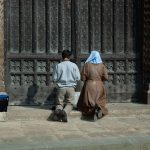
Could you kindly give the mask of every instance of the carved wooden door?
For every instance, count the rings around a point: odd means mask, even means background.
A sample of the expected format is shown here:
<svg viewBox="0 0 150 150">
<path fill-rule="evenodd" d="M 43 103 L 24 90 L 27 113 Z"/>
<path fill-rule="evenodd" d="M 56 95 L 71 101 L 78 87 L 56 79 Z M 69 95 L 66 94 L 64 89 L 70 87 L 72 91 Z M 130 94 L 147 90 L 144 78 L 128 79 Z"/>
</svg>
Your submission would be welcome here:
<svg viewBox="0 0 150 150">
<path fill-rule="evenodd" d="M 72 60 L 77 63 L 80 69 L 81 69 L 88 55 L 91 50 L 96 50 L 100 51 L 103 60 L 108 68 L 109 74 L 109 81 L 105 83 L 109 102 L 126 102 L 131 101 L 131 98 L 138 98 L 140 89 L 141 78 L 140 73 L 140 66 L 141 60 L 140 56 L 141 52 L 137 41 L 139 36 L 139 32 L 136 32 L 139 27 L 137 10 L 140 8 L 140 1 L 130 0 L 51 0 L 7 0 L 5 3 L 5 37 L 6 77 L 5 79 L 7 90 L 10 96 L 10 104 L 39 104 L 52 103 L 56 93 L 52 79 L 53 66 L 61 61 L 61 54 L 62 50 L 67 49 L 71 50 L 73 53 Z"/>
<path fill-rule="evenodd" d="M 89 1 L 85 0 L 76 0 L 75 3 L 76 13 L 75 17 L 76 33 L 76 50 L 78 54 L 78 58 L 87 58 L 87 54 L 89 53 L 89 50 L 96 50 L 100 51 L 102 57 L 104 62 L 108 69 L 109 75 L 109 80 L 106 84 L 106 88 L 109 102 L 124 102 L 139 101 L 141 94 L 142 78 L 141 73 L 141 39 L 139 38 L 141 33 L 141 16 L 140 12 L 141 8 L 141 0 L 93 0 Z M 81 60 L 81 67 L 83 64 Z"/>
</svg>

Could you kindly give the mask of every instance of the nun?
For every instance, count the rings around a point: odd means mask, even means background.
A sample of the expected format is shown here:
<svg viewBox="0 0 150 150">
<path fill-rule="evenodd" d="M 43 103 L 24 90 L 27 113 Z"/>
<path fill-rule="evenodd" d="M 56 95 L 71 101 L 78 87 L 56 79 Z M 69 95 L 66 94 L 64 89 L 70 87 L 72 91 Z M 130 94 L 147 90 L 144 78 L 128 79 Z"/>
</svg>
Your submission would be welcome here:
<svg viewBox="0 0 150 150">
<path fill-rule="evenodd" d="M 102 61 L 100 54 L 98 51 L 91 51 L 91 52 L 84 65 L 81 74 L 81 80 L 84 81 L 84 84 L 81 91 L 77 105 L 77 109 L 82 112 L 82 116 L 92 116 L 93 120 L 93 121 L 97 121 L 97 119 L 99 119 L 103 116 L 108 114 L 108 110 L 106 107 L 106 101 L 107 101 L 106 97 L 106 93 L 104 83 L 104 81 L 108 80 L 108 75 L 107 70 L 105 66 Z"/>
</svg>

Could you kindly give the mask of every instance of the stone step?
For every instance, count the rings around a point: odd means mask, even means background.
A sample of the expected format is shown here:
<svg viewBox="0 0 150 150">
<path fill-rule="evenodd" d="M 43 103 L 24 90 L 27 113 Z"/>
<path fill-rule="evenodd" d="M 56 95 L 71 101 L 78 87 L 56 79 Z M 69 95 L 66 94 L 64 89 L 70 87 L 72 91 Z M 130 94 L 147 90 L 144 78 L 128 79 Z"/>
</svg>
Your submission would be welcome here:
<svg viewBox="0 0 150 150">
<path fill-rule="evenodd" d="M 100 138 L 100 137 L 85 139 L 82 138 L 74 140 L 68 140 L 63 139 L 60 141 L 52 141 L 49 139 L 45 139 L 44 137 L 40 138 L 41 137 L 27 141 L 26 140 L 20 141 L 20 139 L 17 139 L 19 140 L 15 142 L 10 144 L 2 143 L 1 145 L 1 149 L 4 150 L 20 150 L 20 148 L 23 150 L 149 150 L 150 148 L 150 136 L 144 135 L 146 136 L 140 135 L 136 135 L 131 136 L 115 137 L 113 136 Z"/>
<path fill-rule="evenodd" d="M 7 119 L 12 120 L 43 120 L 48 119 L 52 111 L 47 105 L 47 107 L 45 106 L 8 106 L 7 117 Z M 129 103 L 109 103 L 107 105 L 109 112 L 109 116 L 112 117 L 123 117 L 134 116 L 150 115 L 150 105 L 139 104 Z M 70 117 L 80 117 L 81 115 L 81 113 L 79 111 L 75 110 L 73 110 L 70 115 Z"/>
</svg>

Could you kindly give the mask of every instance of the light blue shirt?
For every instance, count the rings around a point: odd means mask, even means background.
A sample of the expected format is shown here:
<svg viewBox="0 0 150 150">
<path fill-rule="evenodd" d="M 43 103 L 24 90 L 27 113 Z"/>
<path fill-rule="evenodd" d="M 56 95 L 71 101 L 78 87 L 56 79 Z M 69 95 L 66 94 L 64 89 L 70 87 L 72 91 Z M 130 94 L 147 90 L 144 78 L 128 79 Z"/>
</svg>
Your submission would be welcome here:
<svg viewBox="0 0 150 150">
<path fill-rule="evenodd" d="M 77 85 L 77 81 L 81 80 L 80 79 L 80 73 L 78 68 L 76 64 L 70 61 L 64 61 L 60 63 L 55 66 L 53 74 L 53 81 L 56 82 L 56 83 L 59 88 L 70 87 L 75 87 Z"/>
</svg>

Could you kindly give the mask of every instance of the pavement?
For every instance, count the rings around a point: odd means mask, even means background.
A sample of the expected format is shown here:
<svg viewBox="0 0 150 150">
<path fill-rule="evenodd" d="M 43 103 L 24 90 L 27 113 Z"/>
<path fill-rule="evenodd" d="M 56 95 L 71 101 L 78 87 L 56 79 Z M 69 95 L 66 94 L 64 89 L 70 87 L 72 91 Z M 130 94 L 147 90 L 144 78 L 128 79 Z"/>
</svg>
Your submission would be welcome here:
<svg viewBox="0 0 150 150">
<path fill-rule="evenodd" d="M 52 111 L 47 107 L 41 107 L 35 106 L 31 107 L 15 106 L 9 106 L 8 109 L 5 120 L 0 122 L 0 150 L 60 150 L 58 149 L 65 150 L 150 150 L 150 105 L 139 104 L 131 103 L 108 103 L 107 106 L 109 110 L 109 114 L 96 122 L 94 122 L 91 120 L 81 120 L 81 113 L 75 110 L 71 112 L 70 116 L 68 118 L 68 123 L 50 121 L 49 117 Z"/>
</svg>

